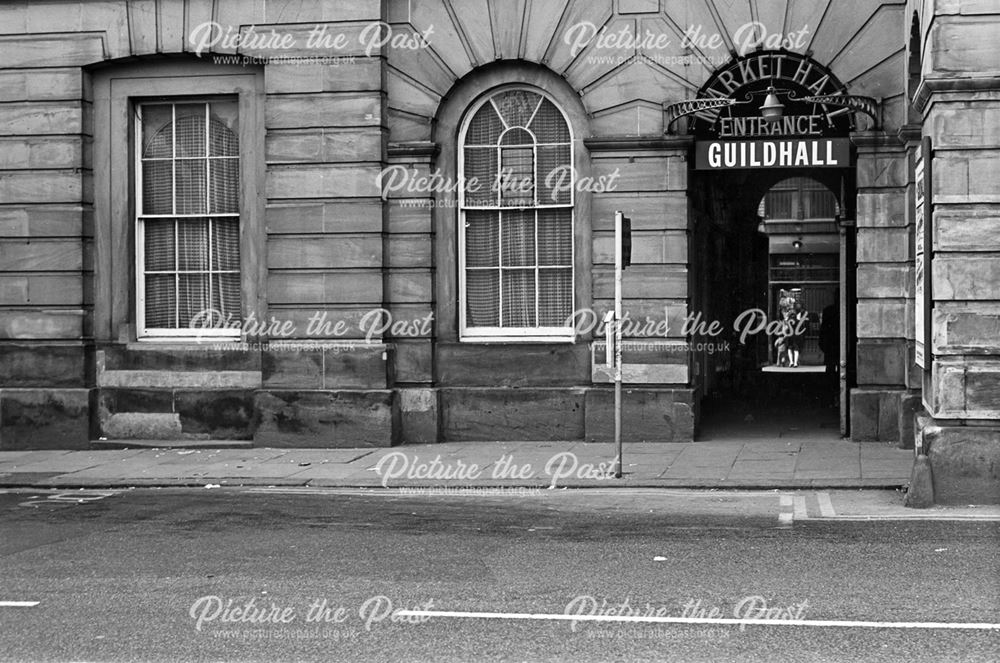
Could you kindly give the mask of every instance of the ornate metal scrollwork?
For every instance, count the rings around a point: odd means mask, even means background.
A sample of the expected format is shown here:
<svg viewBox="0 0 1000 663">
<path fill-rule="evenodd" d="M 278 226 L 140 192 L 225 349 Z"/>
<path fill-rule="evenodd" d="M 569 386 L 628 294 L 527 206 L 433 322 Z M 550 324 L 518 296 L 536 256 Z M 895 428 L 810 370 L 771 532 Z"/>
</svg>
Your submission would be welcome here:
<svg viewBox="0 0 1000 663">
<path fill-rule="evenodd" d="M 879 116 L 879 106 L 878 101 L 870 97 L 856 95 L 837 94 L 833 95 L 825 95 L 801 97 L 797 100 L 808 103 L 812 103 L 836 106 L 854 111 L 865 113 L 878 125 L 880 121 Z"/>
<path fill-rule="evenodd" d="M 678 118 L 688 115 L 708 111 L 721 109 L 738 103 L 736 100 L 728 98 L 712 98 L 710 99 L 696 99 L 677 102 L 664 106 L 666 127 L 669 128 Z"/>
</svg>

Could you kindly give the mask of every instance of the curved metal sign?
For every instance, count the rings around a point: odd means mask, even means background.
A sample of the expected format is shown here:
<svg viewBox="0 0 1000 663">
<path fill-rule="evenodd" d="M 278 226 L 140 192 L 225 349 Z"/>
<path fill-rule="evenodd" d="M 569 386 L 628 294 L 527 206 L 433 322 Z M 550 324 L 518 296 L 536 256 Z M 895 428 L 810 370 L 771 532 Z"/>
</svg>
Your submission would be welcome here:
<svg viewBox="0 0 1000 663">
<path fill-rule="evenodd" d="M 664 122 L 667 133 L 679 117 L 694 116 L 688 128 L 689 133 L 705 137 L 737 136 L 744 137 L 768 137 L 779 135 L 844 136 L 855 128 L 853 111 L 868 114 L 877 125 L 879 103 L 873 98 L 846 94 L 846 88 L 828 68 L 803 55 L 786 51 L 759 51 L 736 59 L 712 74 L 699 91 L 697 98 L 664 105 Z M 777 98 L 783 116 L 779 122 L 761 117 L 761 109 L 765 100 Z"/>
</svg>

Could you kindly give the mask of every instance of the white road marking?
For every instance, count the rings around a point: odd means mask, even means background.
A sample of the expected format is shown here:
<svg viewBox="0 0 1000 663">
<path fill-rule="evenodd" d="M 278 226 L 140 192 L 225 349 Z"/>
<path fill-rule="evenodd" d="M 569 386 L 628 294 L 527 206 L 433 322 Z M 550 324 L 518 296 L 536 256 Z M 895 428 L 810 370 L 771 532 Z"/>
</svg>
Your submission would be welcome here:
<svg viewBox="0 0 1000 663">
<path fill-rule="evenodd" d="M 0 607 L 34 607 L 39 605 L 40 601 L 0 601 Z"/>
<path fill-rule="evenodd" d="M 789 528 L 793 526 L 794 515 L 791 511 L 794 502 L 793 495 L 782 493 L 779 500 L 782 511 L 778 516 L 779 528 Z"/>
<path fill-rule="evenodd" d="M 806 502 L 806 497 L 803 495 L 794 495 L 794 515 L 795 519 L 806 519 L 808 516 L 808 512 Z"/>
<path fill-rule="evenodd" d="M 403 617 L 435 617 L 514 620 L 618 622 L 643 623 L 710 624 L 818 627 L 873 628 L 977 630 L 1000 630 L 1000 623 L 905 622 L 885 622 L 846 620 L 783 620 L 760 618 L 709 618 L 687 617 L 664 617 L 633 615 L 586 615 L 531 613 L 511 613 L 411 610 L 399 610 L 396 614 Z"/>
<path fill-rule="evenodd" d="M 570 488 L 541 492 L 548 485 L 540 483 L 536 485 L 515 486 L 491 485 L 476 486 L 469 484 L 456 484 L 453 488 L 470 489 L 491 489 L 500 488 L 512 493 L 521 490 L 539 490 L 532 496 L 539 497 L 551 497 L 563 495 L 610 495 L 615 496 L 636 495 L 662 497 L 675 496 L 692 498 L 697 497 L 745 497 L 766 498 L 775 492 L 771 489 L 764 489 L 756 491 L 740 491 L 725 489 L 664 489 L 655 487 L 645 488 L 616 487 L 610 488 Z M 266 487 L 262 486 L 242 488 L 241 492 L 248 493 L 330 494 L 340 492 L 353 494 L 360 493 L 375 495 L 400 495 L 400 488 L 409 488 L 404 486 L 383 487 L 378 485 L 351 487 L 292 486 L 280 487 Z M 430 490 L 443 488 L 447 486 L 417 486 L 416 490 Z"/>
<path fill-rule="evenodd" d="M 809 517 L 809 510 L 806 506 L 806 495 L 795 495 L 795 520 L 804 520 Z"/>
<path fill-rule="evenodd" d="M 836 516 L 829 493 L 824 491 L 824 492 L 817 492 L 817 500 L 819 505 L 820 513 L 823 518 L 830 518 Z"/>
<path fill-rule="evenodd" d="M 953 521 L 1000 522 L 1000 516 L 995 515 L 955 514 L 891 514 L 887 515 L 839 515 L 823 518 L 823 520 L 844 521 Z M 808 518 L 808 520 L 820 520 L 820 518 Z"/>
<path fill-rule="evenodd" d="M 34 496 L 30 497 L 27 501 L 20 502 L 18 506 L 36 508 L 42 506 L 65 506 L 92 502 L 96 501 L 117 495 L 121 491 L 107 491 L 80 490 L 61 492 L 47 495 L 46 499 L 38 499 Z M 37 495 L 39 497 L 46 494 L 44 492 Z"/>
</svg>

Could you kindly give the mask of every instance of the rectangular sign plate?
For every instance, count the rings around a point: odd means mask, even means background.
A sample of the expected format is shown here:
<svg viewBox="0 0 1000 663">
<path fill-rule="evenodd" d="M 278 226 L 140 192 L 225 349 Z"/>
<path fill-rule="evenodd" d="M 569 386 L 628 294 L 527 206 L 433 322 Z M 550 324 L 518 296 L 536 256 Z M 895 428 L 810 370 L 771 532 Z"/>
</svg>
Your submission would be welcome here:
<svg viewBox="0 0 1000 663">
<path fill-rule="evenodd" d="M 778 138 L 770 140 L 728 140 L 698 141 L 695 145 L 695 170 L 722 170 L 737 169 L 827 167 L 844 168 L 850 166 L 850 142 L 848 138 Z"/>
</svg>

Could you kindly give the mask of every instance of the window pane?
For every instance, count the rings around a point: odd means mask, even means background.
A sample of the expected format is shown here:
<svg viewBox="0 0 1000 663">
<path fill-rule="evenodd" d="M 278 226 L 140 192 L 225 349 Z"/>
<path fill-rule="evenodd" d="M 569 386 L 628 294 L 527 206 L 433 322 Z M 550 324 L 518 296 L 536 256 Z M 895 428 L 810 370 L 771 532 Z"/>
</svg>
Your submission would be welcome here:
<svg viewBox="0 0 1000 663">
<path fill-rule="evenodd" d="M 196 219 L 198 220 L 178 220 L 178 268 L 182 271 L 208 271 L 208 224 L 206 220 Z"/>
<path fill-rule="evenodd" d="M 206 174 L 205 170 L 206 160 L 202 159 L 194 160 L 179 160 L 175 162 L 176 172 L 176 214 L 203 214 L 207 212 L 206 189 Z"/>
<path fill-rule="evenodd" d="M 502 327 L 531 327 L 536 326 L 535 317 L 535 277 L 534 270 L 504 270 L 503 275 L 503 306 Z"/>
<path fill-rule="evenodd" d="M 502 163 L 500 176 L 501 190 L 501 205 L 506 206 L 526 207 L 535 205 L 534 194 L 534 147 L 502 147 L 501 152 Z"/>
<path fill-rule="evenodd" d="M 210 213 L 236 213 L 240 210 L 238 206 L 239 178 L 239 160 L 234 158 L 219 158 L 209 160 L 210 189 Z"/>
<path fill-rule="evenodd" d="M 464 176 L 465 196 L 464 204 L 470 207 L 497 206 L 497 148 L 465 148 Z"/>
<path fill-rule="evenodd" d="M 538 163 L 539 196 L 538 205 L 570 204 L 572 199 L 573 175 L 570 160 L 570 145 L 538 146 Z"/>
<path fill-rule="evenodd" d="M 209 155 L 214 156 L 238 156 L 239 152 L 238 137 L 238 106 L 236 100 L 231 101 L 213 102 L 210 105 L 211 118 L 209 134 Z"/>
<path fill-rule="evenodd" d="M 143 161 L 142 166 L 143 214 L 173 214 L 172 195 L 173 174 L 171 161 Z"/>
<path fill-rule="evenodd" d="M 241 297 L 240 278 L 238 274 L 217 274 L 212 277 L 213 290 L 212 295 L 212 306 L 221 312 L 225 321 L 231 314 L 233 320 L 241 320 Z"/>
<path fill-rule="evenodd" d="M 157 104 L 153 105 L 143 104 L 141 108 L 142 120 L 142 143 L 140 155 L 144 158 L 172 158 L 173 154 L 172 137 L 172 104 Z"/>
<path fill-rule="evenodd" d="M 542 266 L 572 266 L 572 211 L 566 207 L 561 209 L 538 209 L 538 264 Z"/>
<path fill-rule="evenodd" d="M 206 104 L 176 104 L 175 109 L 175 122 L 174 129 L 176 145 L 176 158 L 193 157 L 202 157 L 207 156 L 206 127 Z"/>
<path fill-rule="evenodd" d="M 502 240 L 503 266 L 533 266 L 535 262 L 534 210 L 512 210 L 502 212 Z"/>
<path fill-rule="evenodd" d="M 530 132 L 522 128 L 512 128 L 503 135 L 500 145 L 505 146 L 530 146 L 535 144 L 534 138 Z"/>
<path fill-rule="evenodd" d="M 481 326 L 488 327 L 498 326 L 499 320 L 499 270 L 494 269 L 486 270 L 471 270 L 466 273 L 466 307 L 467 325 L 477 327 Z"/>
<path fill-rule="evenodd" d="M 168 275 L 146 275 L 145 280 L 145 326 L 153 328 L 171 328 L 176 326 L 176 288 L 175 277 L 172 273 Z"/>
<path fill-rule="evenodd" d="M 539 274 L 539 325 L 544 326 L 568 326 L 573 307 L 572 296 L 572 269 L 540 269 Z"/>
<path fill-rule="evenodd" d="M 507 125 L 511 127 L 526 127 L 539 103 L 541 96 L 535 93 L 525 90 L 512 90 L 493 96 L 492 101 L 496 106 Z"/>
<path fill-rule="evenodd" d="M 791 191 L 772 190 L 766 196 L 766 200 L 765 207 L 767 218 L 772 219 L 792 219 L 792 202 L 795 192 Z"/>
<path fill-rule="evenodd" d="M 535 116 L 528 128 L 533 132 L 538 143 L 570 143 L 569 129 L 563 116 L 551 101 L 543 98 Z"/>
<path fill-rule="evenodd" d="M 212 270 L 225 270 L 238 271 L 240 263 L 239 254 L 239 223 L 237 219 L 213 219 Z"/>
<path fill-rule="evenodd" d="M 171 220 L 149 220 L 144 222 L 145 248 L 144 258 L 146 271 L 175 271 L 175 222 Z"/>
<path fill-rule="evenodd" d="M 465 215 L 466 228 L 465 233 L 466 263 L 467 267 L 491 267 L 499 265 L 499 212 L 468 211 Z"/>
<path fill-rule="evenodd" d="M 504 126 L 491 103 L 485 103 L 476 113 L 470 123 L 466 133 L 465 140 L 466 145 L 472 145 L 495 146 L 504 130 Z"/>
<path fill-rule="evenodd" d="M 179 314 L 178 327 L 183 328 L 190 328 L 192 320 L 201 313 L 217 307 L 211 306 L 210 297 L 209 274 L 180 274 L 178 278 L 178 292 Z"/>
<path fill-rule="evenodd" d="M 836 214 L 836 199 L 830 191 L 823 189 L 824 190 L 808 191 L 804 192 L 805 205 L 804 218 L 833 218 Z"/>
</svg>

